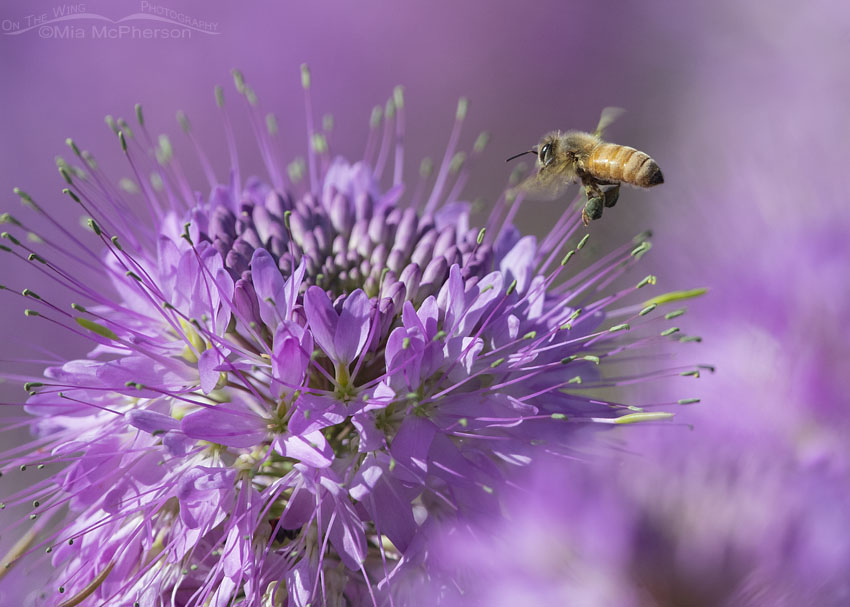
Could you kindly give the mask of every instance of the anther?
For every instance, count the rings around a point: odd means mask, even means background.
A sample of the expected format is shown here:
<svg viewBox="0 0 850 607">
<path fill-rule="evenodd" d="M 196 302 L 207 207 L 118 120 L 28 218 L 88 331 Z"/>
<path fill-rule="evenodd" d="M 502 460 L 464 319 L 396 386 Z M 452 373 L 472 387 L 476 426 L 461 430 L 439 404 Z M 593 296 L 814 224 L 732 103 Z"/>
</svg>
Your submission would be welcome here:
<svg viewBox="0 0 850 607">
<path fill-rule="evenodd" d="M 66 144 L 73 152 L 77 157 L 81 156 L 81 154 L 80 150 L 72 138 L 68 137 L 70 138 L 66 138 Z"/>
<path fill-rule="evenodd" d="M 642 309 L 639 313 L 639 316 L 644 316 L 652 312 L 657 306 L 658 305 L 654 303 L 649 305 L 648 305 Z"/>
<path fill-rule="evenodd" d="M 301 75 L 301 81 L 303 89 L 309 89 L 311 85 L 311 75 L 308 64 L 304 63 L 300 65 Z"/>
<path fill-rule="evenodd" d="M 13 244 L 17 246 L 20 246 L 20 241 L 8 232 L 2 232 L 1 234 L 0 232 L 0 237 L 4 238 L 8 240 Z"/>
<path fill-rule="evenodd" d="M 632 257 L 639 258 L 643 256 L 647 252 L 651 249 L 651 244 L 648 240 L 640 244 L 631 251 L 630 254 Z"/>
<path fill-rule="evenodd" d="M 456 113 L 456 119 L 460 121 L 464 120 L 466 116 L 468 109 L 468 99 L 464 97 L 461 97 L 458 102 Z"/>
<path fill-rule="evenodd" d="M 186 114 L 181 110 L 176 111 L 176 118 L 181 128 L 184 132 L 188 134 L 191 130 L 191 126 L 188 118 Z"/>
<path fill-rule="evenodd" d="M 311 145 L 314 151 L 320 154 L 324 153 L 328 151 L 328 146 L 326 137 L 320 133 L 314 133 L 311 141 Z"/>
<path fill-rule="evenodd" d="M 648 275 L 637 284 L 636 287 L 638 289 L 645 287 L 644 286 L 656 284 L 657 278 L 653 275 Z"/>
<path fill-rule="evenodd" d="M 117 340 L 118 336 L 110 329 L 100 324 L 83 317 L 76 317 L 75 320 L 80 326 L 96 334 L 111 340 Z"/>
<path fill-rule="evenodd" d="M 451 174 L 453 175 L 458 173 L 462 167 L 466 160 L 466 154 L 461 151 L 455 154 L 451 159 L 449 169 Z"/>
<path fill-rule="evenodd" d="M 158 147 L 155 153 L 158 162 L 163 165 L 167 165 L 173 157 L 173 148 L 167 135 L 161 133 L 158 138 Z"/>
<path fill-rule="evenodd" d="M 419 171 L 420 177 L 424 179 L 429 177 L 432 173 L 433 169 L 433 161 L 430 157 L 426 157 L 421 161 Z"/>
<path fill-rule="evenodd" d="M 16 219 L 8 212 L 3 212 L 5 213 L 0 214 L 0 224 L 9 223 L 21 227 L 20 222 Z"/>
<path fill-rule="evenodd" d="M 118 127 L 116 121 L 112 115 L 106 115 L 104 119 L 108 127 L 117 135 L 118 131 Z"/>
<path fill-rule="evenodd" d="M 697 398 L 689 398 L 685 399 L 679 399 L 676 404 L 682 405 L 686 405 L 699 403 L 701 399 Z"/>
<path fill-rule="evenodd" d="M 66 194 L 72 198 L 70 199 L 76 202 L 80 202 L 80 197 L 75 194 L 70 190 L 68 188 L 64 188 L 62 191 L 63 194 Z"/>
<path fill-rule="evenodd" d="M 117 121 L 119 127 L 125 134 L 127 138 L 133 138 L 133 132 L 128 123 L 124 119 L 119 117 Z"/>
<path fill-rule="evenodd" d="M 39 212 L 39 208 L 33 200 L 31 196 L 24 191 L 17 187 L 13 188 L 13 192 L 20 197 L 22 203 Z"/>
<path fill-rule="evenodd" d="M 266 127 L 269 134 L 273 136 L 277 135 L 279 130 L 277 119 L 273 113 L 268 113 L 265 118 Z"/>
<path fill-rule="evenodd" d="M 97 169 L 97 163 L 93 155 L 89 152 L 83 149 L 82 154 L 83 161 L 84 160 L 89 168 L 93 171 Z"/>
<path fill-rule="evenodd" d="M 473 146 L 473 149 L 476 154 L 480 153 L 484 150 L 486 146 L 489 141 L 490 136 L 489 132 L 485 131 L 479 134 Z"/>
<path fill-rule="evenodd" d="M 393 91 L 393 99 L 396 107 L 400 109 L 404 107 L 404 87 L 398 84 Z"/>
</svg>

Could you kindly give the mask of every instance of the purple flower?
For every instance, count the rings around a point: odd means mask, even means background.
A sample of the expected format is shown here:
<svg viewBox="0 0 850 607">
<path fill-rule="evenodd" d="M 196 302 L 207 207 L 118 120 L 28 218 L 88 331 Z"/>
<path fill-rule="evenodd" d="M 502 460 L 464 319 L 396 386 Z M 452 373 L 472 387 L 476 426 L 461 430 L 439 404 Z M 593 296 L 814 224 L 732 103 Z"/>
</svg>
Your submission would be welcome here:
<svg viewBox="0 0 850 607">
<path fill-rule="evenodd" d="M 746 606 L 845 605 L 850 598 L 850 519 L 847 515 L 850 495 L 844 478 L 818 468 L 802 467 L 790 457 L 777 456 L 775 445 L 747 438 L 745 450 L 731 434 L 709 436 L 698 432 L 668 436 L 643 448 L 643 454 L 617 457 L 610 454 L 591 462 L 540 461 L 518 481 L 519 488 L 507 499 L 507 516 L 447 524 L 431 542 L 434 563 L 429 578 L 412 579 L 410 595 L 420 597 L 408 604 L 456 606 L 561 605 L 639 605 Z"/>
<path fill-rule="evenodd" d="M 738 33 L 766 27 L 762 13 L 738 3 L 725 3 L 694 12 L 706 44 L 694 45 L 689 63 L 698 69 L 691 71 L 669 127 L 656 132 L 670 148 L 699 150 L 700 162 L 687 155 L 674 155 L 664 162 L 692 192 L 700 192 L 684 214 L 661 213 L 657 222 L 669 248 L 683 254 L 671 273 L 711 285 L 713 297 L 697 304 L 701 324 L 712 329 L 704 355 L 722 370 L 696 393 L 705 403 L 690 420 L 699 425 L 720 425 L 759 435 L 772 434 L 784 450 L 794 450 L 803 461 L 820 460 L 847 471 L 850 464 L 847 436 L 850 429 L 850 344 L 843 329 L 850 320 L 850 286 L 847 269 L 850 259 L 850 208 L 845 184 L 829 180 L 815 191 L 804 180 L 782 179 L 778 175 L 843 173 L 850 147 L 847 137 L 823 137 L 848 117 L 843 101 L 850 93 L 850 75 L 830 61 L 844 45 L 848 14 L 826 3 L 815 13 L 788 3 L 782 13 L 787 17 L 754 37 Z M 682 193 L 668 189 L 658 194 L 659 209 L 678 200 Z M 775 65 L 782 69 L 759 72 L 759 86 L 753 86 L 753 65 Z M 783 152 L 805 148 L 806 155 Z M 753 152 L 726 154 L 731 148 Z M 807 21 L 805 15 L 819 15 L 816 21 Z M 798 39 L 812 40 L 802 48 Z"/>
<path fill-rule="evenodd" d="M 237 89 L 246 99 L 269 180 L 242 179 L 227 111 L 223 117 L 233 160 L 230 179 L 221 185 L 208 170 L 209 194 L 194 191 L 165 138 L 153 139 L 138 109 L 138 126 L 111 121 L 135 178 L 115 189 L 88 153 L 69 142 L 79 164 L 58 161 L 68 197 L 88 214 L 86 236 L 57 225 L 65 240 L 45 239 L 44 250 L 7 232 L 4 250 L 57 280 L 79 299 L 70 312 L 26 289 L 33 306 L 26 314 L 95 342 L 89 357 L 49 367 L 26 385 L 34 439 L 30 448 L 5 454 L 2 468 L 45 464 L 53 471 L 46 480 L 6 499 L 13 506 L 32 501 L 36 519 L 48 521 L 28 538 L 30 550 L 50 550 L 55 575 L 42 589 L 45 604 L 77 604 L 90 594 L 105 605 L 397 605 L 408 574 L 429 567 L 427 546 L 437 522 L 496 513 L 512 468 L 525 467 L 543 454 L 574 457 L 578 437 L 593 429 L 672 417 L 653 408 L 667 404 L 627 405 L 590 391 L 676 375 L 699 375 L 694 368 L 636 369 L 641 353 L 677 333 L 654 308 L 700 292 L 675 292 L 649 299 L 641 291 L 656 278 L 637 279 L 628 273 L 650 247 L 645 234 L 594 260 L 574 208 L 570 208 L 540 243 L 510 225 L 523 201 L 507 192 L 494 204 L 485 229 L 472 228 L 468 205 L 458 197 L 481 141 L 466 164 L 453 160 L 467 102 L 460 103 L 444 161 L 431 181 L 406 189 L 403 167 L 403 97 L 396 91 L 383 126 L 374 121 L 364 159 L 354 163 L 330 156 L 330 133 L 313 127 L 308 72 L 304 71 L 310 153 L 284 170 L 278 157 L 273 120 L 263 131 L 254 93 L 237 73 Z M 71 259 L 101 272 L 103 284 L 88 284 L 66 268 Z M 381 175 L 390 155 L 395 163 L 391 185 Z M 51 217 L 24 192 L 18 193 L 35 212 Z M 24 224 L 6 215 L 13 231 Z"/>
</svg>

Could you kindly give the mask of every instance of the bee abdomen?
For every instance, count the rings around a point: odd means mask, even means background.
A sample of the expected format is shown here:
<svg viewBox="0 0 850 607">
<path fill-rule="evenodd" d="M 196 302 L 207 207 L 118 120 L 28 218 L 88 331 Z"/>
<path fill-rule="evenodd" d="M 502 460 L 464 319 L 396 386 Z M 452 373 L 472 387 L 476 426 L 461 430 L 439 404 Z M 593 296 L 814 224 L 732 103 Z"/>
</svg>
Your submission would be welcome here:
<svg viewBox="0 0 850 607">
<path fill-rule="evenodd" d="M 609 143 L 602 143 L 595 148 L 589 157 L 587 169 L 590 174 L 602 180 L 619 181 L 646 188 L 663 183 L 663 176 L 656 162 L 648 155 L 632 147 Z"/>
</svg>

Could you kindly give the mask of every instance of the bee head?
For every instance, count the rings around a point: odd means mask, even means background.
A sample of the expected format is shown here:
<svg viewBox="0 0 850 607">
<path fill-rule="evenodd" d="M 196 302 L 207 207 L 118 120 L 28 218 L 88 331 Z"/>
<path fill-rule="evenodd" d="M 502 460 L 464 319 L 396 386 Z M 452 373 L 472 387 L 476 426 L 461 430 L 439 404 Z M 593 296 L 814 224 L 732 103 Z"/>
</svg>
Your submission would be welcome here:
<svg viewBox="0 0 850 607">
<path fill-rule="evenodd" d="M 541 164 L 545 166 L 549 164 L 553 158 L 553 154 L 552 143 L 543 144 L 538 153 L 538 158 Z"/>
<path fill-rule="evenodd" d="M 535 154 L 538 158 L 538 162 L 540 166 L 547 166 L 554 160 L 556 145 L 557 147 L 557 137 L 550 134 L 543 138 L 540 144 L 531 149 L 512 156 L 506 160 L 509 161 L 527 154 Z"/>
<path fill-rule="evenodd" d="M 544 136 L 539 145 L 534 148 L 538 156 L 538 159 L 540 166 L 545 167 L 551 164 L 555 158 L 558 146 L 558 133 L 551 133 L 545 136 Z"/>
</svg>

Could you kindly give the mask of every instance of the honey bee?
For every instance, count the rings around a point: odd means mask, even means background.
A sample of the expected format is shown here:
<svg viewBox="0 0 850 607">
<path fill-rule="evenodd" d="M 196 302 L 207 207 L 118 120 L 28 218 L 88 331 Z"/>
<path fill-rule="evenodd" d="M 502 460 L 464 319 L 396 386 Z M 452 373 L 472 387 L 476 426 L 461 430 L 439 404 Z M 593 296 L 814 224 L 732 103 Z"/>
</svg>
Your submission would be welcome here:
<svg viewBox="0 0 850 607">
<path fill-rule="evenodd" d="M 535 173 L 517 187 L 537 198 L 552 199 L 559 197 L 570 184 L 580 181 L 585 191 L 587 201 L 582 212 L 582 222 L 586 227 L 590 221 L 601 218 L 604 207 L 612 207 L 618 202 L 620 185 L 624 183 L 645 188 L 653 187 L 664 182 L 662 173 L 658 165 L 649 155 L 632 147 L 606 142 L 601 139 L 604 129 L 623 111 L 616 108 L 605 108 L 596 129 L 593 133 L 578 131 L 553 131 L 543 136 L 538 145 L 530 150 L 510 157 L 508 161 L 531 152 L 537 156 Z"/>
</svg>

